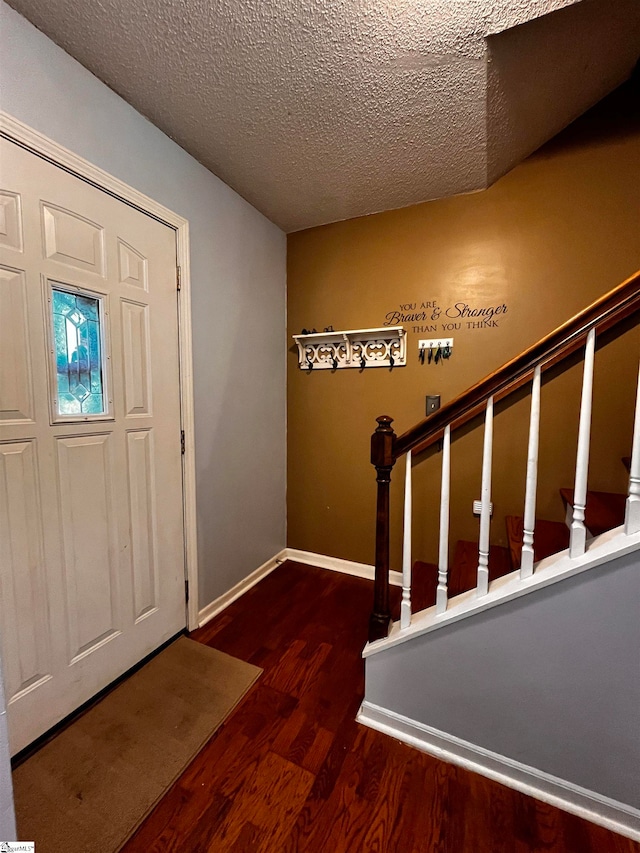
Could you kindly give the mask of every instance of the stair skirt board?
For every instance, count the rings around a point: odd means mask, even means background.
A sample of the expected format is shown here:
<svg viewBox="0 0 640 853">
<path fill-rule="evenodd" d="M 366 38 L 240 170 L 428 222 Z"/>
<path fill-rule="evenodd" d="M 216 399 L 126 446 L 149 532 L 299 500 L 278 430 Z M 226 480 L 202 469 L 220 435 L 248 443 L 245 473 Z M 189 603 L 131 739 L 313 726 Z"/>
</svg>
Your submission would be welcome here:
<svg viewBox="0 0 640 853">
<path fill-rule="evenodd" d="M 365 700 L 362 704 L 357 717 L 358 722 L 403 742 L 435 757 L 481 775 L 625 836 L 635 841 L 640 841 L 640 811 L 631 807 L 534 768 L 378 706 Z"/>
<path fill-rule="evenodd" d="M 479 597 L 474 588 L 451 600 L 451 608 L 440 614 L 436 614 L 435 607 L 416 613 L 409 627 L 401 631 L 398 623 L 393 623 L 389 636 L 367 644 L 362 652 L 364 658 L 394 646 L 407 642 L 416 637 L 456 622 L 523 596 L 534 590 L 542 589 L 604 564 L 615 558 L 640 550 L 640 532 L 629 535 L 623 534 L 623 528 L 615 528 L 590 541 L 584 554 L 576 558 L 570 558 L 567 551 L 546 558 L 537 563 L 533 575 L 522 580 L 518 571 L 492 581 L 488 593 Z"/>
</svg>

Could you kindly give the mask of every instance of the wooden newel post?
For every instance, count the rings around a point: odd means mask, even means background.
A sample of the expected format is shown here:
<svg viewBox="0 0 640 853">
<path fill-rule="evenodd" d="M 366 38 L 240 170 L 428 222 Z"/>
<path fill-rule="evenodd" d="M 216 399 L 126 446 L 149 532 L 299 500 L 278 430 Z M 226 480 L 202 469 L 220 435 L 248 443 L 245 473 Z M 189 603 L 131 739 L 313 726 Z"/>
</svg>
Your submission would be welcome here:
<svg viewBox="0 0 640 853">
<path fill-rule="evenodd" d="M 391 620 L 389 601 L 389 530 L 390 526 L 389 507 L 389 491 L 392 469 L 395 462 L 394 447 L 396 436 L 391 426 L 393 419 L 388 416 L 379 416 L 377 420 L 378 426 L 371 439 L 371 461 L 377 471 L 377 502 L 375 558 L 374 602 L 369 624 L 369 642 L 388 636 Z"/>
</svg>

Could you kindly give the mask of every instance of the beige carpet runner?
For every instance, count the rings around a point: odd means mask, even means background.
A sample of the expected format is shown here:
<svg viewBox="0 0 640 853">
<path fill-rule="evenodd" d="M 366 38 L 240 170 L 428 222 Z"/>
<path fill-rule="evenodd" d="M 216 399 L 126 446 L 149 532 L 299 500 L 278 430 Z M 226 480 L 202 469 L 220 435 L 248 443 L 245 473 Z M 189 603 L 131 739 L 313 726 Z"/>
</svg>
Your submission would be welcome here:
<svg viewBox="0 0 640 853">
<path fill-rule="evenodd" d="M 181 636 L 24 762 L 13 773 L 19 839 L 35 841 L 37 853 L 110 853 L 119 849 L 260 675 L 261 669 Z"/>
</svg>

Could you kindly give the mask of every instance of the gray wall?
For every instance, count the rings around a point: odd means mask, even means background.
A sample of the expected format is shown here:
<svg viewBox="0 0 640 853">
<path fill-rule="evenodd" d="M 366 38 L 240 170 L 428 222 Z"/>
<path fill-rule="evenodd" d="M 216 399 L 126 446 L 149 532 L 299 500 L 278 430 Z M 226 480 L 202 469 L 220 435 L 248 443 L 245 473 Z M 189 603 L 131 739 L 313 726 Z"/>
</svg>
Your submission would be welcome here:
<svg viewBox="0 0 640 853">
<path fill-rule="evenodd" d="M 190 220 L 191 246 L 200 607 L 219 596 L 285 546 L 285 343 L 286 240 L 281 231 L 7 5 L 0 2 L 0 108 Z"/>
<path fill-rule="evenodd" d="M 640 808 L 640 574 L 639 551 L 575 577 L 367 658 L 366 665 L 366 699 L 377 705 L 626 804 Z"/>
</svg>

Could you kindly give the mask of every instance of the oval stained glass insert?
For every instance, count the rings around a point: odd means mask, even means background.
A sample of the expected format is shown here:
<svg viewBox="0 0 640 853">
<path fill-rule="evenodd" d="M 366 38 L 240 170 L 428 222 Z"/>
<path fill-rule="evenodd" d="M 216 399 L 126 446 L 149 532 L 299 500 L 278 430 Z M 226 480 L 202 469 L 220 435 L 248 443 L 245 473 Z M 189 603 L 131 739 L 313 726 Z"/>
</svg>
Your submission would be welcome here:
<svg viewBox="0 0 640 853">
<path fill-rule="evenodd" d="M 52 288 L 52 303 L 57 392 L 57 413 L 64 416 L 79 416 L 106 414 L 103 376 L 100 313 L 100 298 Z"/>
</svg>

